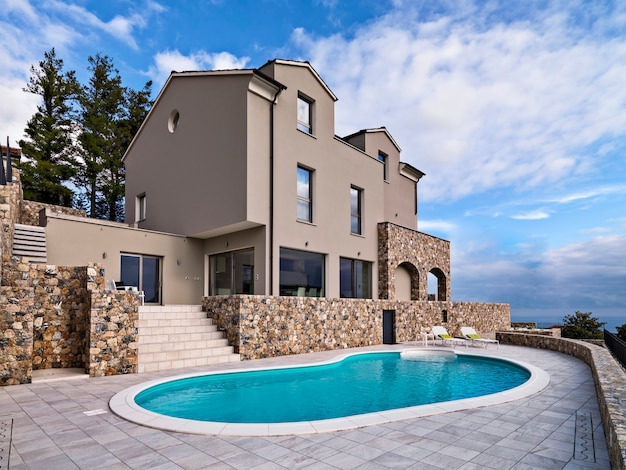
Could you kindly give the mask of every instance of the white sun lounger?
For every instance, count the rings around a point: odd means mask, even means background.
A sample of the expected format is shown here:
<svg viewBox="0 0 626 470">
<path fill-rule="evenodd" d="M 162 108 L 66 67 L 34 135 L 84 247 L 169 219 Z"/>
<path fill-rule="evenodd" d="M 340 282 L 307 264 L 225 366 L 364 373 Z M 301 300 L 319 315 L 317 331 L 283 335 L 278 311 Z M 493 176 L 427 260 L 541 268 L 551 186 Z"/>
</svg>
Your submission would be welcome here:
<svg viewBox="0 0 626 470">
<path fill-rule="evenodd" d="M 435 338 L 435 340 L 439 338 L 442 342 L 443 347 L 447 344 L 453 347 L 459 344 L 464 344 L 467 349 L 468 341 L 459 338 L 455 338 L 449 335 L 445 327 L 441 326 L 432 326 L 432 332 Z"/>
<path fill-rule="evenodd" d="M 488 344 L 496 344 L 499 350 L 499 341 L 495 339 L 491 339 L 483 338 L 476 332 L 474 328 L 470 327 L 461 327 L 461 332 L 466 339 L 470 341 L 473 346 L 476 342 L 481 345 L 486 349 Z"/>
</svg>

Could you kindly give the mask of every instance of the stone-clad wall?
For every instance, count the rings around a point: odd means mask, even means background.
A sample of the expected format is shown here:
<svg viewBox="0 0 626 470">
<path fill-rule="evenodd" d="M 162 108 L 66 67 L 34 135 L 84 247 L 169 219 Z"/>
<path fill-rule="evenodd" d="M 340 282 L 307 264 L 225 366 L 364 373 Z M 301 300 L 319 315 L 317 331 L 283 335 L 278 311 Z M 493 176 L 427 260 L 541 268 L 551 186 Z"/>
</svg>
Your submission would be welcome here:
<svg viewBox="0 0 626 470">
<path fill-rule="evenodd" d="M 22 197 L 21 184 L 8 184 L 0 187 L 0 257 L 4 256 L 8 256 L 12 253 L 13 243 L 14 226 L 19 220 L 19 202 Z M 2 277 L 2 273 L 0 269 L 0 278 Z"/>
<path fill-rule="evenodd" d="M 591 368 L 597 392 L 598 400 L 611 461 L 611 468 L 617 470 L 626 470 L 626 372 L 607 349 L 584 341 L 530 334 L 503 332 L 498 332 L 497 337 L 501 343 L 556 351 L 576 357 L 588 364 Z"/>
<path fill-rule="evenodd" d="M 34 297 L 32 288 L 0 287 L 0 385 L 13 385 L 25 383 L 30 383 L 32 372 L 33 327 L 33 311 Z"/>
<path fill-rule="evenodd" d="M 138 373 L 138 308 L 140 304 L 139 293 L 131 293 L 124 291 L 105 292 L 105 270 L 99 265 L 91 265 L 87 268 L 88 280 L 87 286 L 91 294 L 91 307 L 88 331 L 89 354 L 88 369 L 90 377 L 95 377 L 133 373 Z"/>
<path fill-rule="evenodd" d="M 31 382 L 33 369 L 64 368 L 83 368 L 92 376 L 110 375 L 137 372 L 138 318 L 139 295 L 122 292 L 104 292 L 104 271 L 100 265 L 76 267 L 43 265 L 30 265 L 25 258 L 4 256 L 3 260 L 4 274 L 0 291 L 0 386 Z"/>
<path fill-rule="evenodd" d="M 439 269 L 443 278 L 440 282 L 438 300 L 443 301 L 450 299 L 450 243 L 442 239 L 390 223 L 386 222 L 378 224 L 379 266 L 379 299 L 395 299 L 395 271 L 400 264 L 408 264 L 409 271 L 414 271 L 412 275 L 411 300 L 428 301 L 427 281 L 429 272 L 434 269 Z"/>
<path fill-rule="evenodd" d="M 32 288 L 34 301 L 32 310 L 33 322 L 32 366 L 34 370 L 56 368 L 85 368 L 86 358 L 86 341 L 87 321 L 90 309 L 90 304 L 87 289 L 87 267 L 51 266 L 28 263 L 26 258 L 12 258 L 17 261 L 5 264 L 5 281 L 10 285 L 21 288 Z"/>
<path fill-rule="evenodd" d="M 76 209 L 68 207 L 48 204 L 32 201 L 22 200 L 19 223 L 27 225 L 40 226 L 40 214 L 41 210 L 46 209 L 52 212 L 74 216 L 86 217 L 86 211 L 81 209 Z"/>
<path fill-rule="evenodd" d="M 510 326 L 510 310 L 508 304 L 496 304 L 453 302 L 409 302 L 363 299 L 335 299 L 295 297 L 238 296 L 205 297 L 203 303 L 204 308 L 220 329 L 225 331 L 230 344 L 244 360 L 381 344 L 383 340 L 382 310 L 396 310 L 395 337 L 397 342 L 414 341 L 418 332 L 425 331 L 434 325 L 444 325 L 452 335 L 460 335 L 460 326 L 472 326 L 481 333 L 491 333 Z M 443 322 L 443 310 L 447 311 L 447 322 Z"/>
</svg>

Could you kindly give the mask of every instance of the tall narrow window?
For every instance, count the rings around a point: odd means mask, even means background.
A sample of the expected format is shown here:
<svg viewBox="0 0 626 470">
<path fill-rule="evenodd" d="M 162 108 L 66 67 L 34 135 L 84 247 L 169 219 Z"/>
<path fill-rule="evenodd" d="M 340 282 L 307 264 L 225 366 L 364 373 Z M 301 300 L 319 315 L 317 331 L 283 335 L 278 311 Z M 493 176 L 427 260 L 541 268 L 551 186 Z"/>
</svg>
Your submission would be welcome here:
<svg viewBox="0 0 626 470">
<path fill-rule="evenodd" d="M 372 280 L 371 275 L 372 267 L 372 263 L 363 261 L 345 258 L 340 258 L 340 296 L 343 298 L 372 298 Z"/>
<path fill-rule="evenodd" d="M 312 113 L 313 101 L 299 94 L 297 102 L 297 128 L 302 131 L 311 134 L 313 133 L 312 124 Z"/>
<path fill-rule="evenodd" d="M 146 197 L 145 193 L 138 196 L 137 195 L 136 204 L 136 221 L 141 221 L 145 219 L 146 217 Z"/>
<path fill-rule="evenodd" d="M 363 190 L 355 187 L 351 185 L 350 192 L 351 222 L 351 233 L 361 235 L 362 233 L 362 196 Z"/>
<path fill-rule="evenodd" d="M 383 176 L 385 181 L 389 180 L 388 179 L 388 156 L 385 154 L 379 151 L 378 156 L 378 160 L 382 162 L 383 164 Z"/>
<path fill-rule="evenodd" d="M 297 172 L 297 219 L 302 221 L 311 222 L 313 221 L 312 212 L 312 171 L 298 165 Z"/>
</svg>

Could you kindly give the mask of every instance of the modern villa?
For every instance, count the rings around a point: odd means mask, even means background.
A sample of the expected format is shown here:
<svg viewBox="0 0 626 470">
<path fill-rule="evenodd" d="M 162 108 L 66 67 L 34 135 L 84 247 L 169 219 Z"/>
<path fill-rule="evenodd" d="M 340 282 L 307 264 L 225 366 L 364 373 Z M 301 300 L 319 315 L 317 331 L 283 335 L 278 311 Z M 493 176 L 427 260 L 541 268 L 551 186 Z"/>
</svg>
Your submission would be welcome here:
<svg viewBox="0 0 626 470">
<path fill-rule="evenodd" d="M 79 211 L 22 200 L 19 182 L 0 187 L 7 202 L 2 235 L 3 287 L 35 288 L 36 304 L 49 306 L 32 312 L 34 325 L 25 327 L 45 344 L 30 353 L 46 356 L 34 361 L 35 367 L 50 367 L 50 351 L 63 350 L 69 335 L 75 352 L 60 368 L 83 363 L 93 375 L 138 371 L 150 353 L 142 354 L 141 344 L 147 336 L 141 316 L 163 324 L 166 316 L 182 311 L 167 306 L 194 306 L 219 329 L 238 358 L 245 359 L 410 340 L 439 323 L 456 335 L 462 325 L 487 333 L 510 326 L 509 305 L 451 301 L 450 242 L 418 231 L 418 184 L 424 173 L 402 159 L 400 147 L 385 127 L 361 130 L 345 137 L 335 135 L 335 95 L 308 61 L 273 60 L 256 69 L 172 72 L 123 158 L 126 170 L 126 224 L 87 218 Z M 84 317 L 84 328 L 54 335 L 57 321 L 47 316 L 66 315 L 68 323 Z M 21 235 L 27 229 L 44 235 L 46 245 L 37 253 L 27 250 L 34 235 Z M 125 299 L 120 313 L 102 313 L 121 297 L 141 296 L 142 308 Z M 85 284 L 76 289 L 59 288 L 59 281 L 75 277 Z M 197 363 L 182 360 L 152 365 L 157 369 Z M 160 342 L 194 343 L 183 336 Z M 109 338 L 116 331 L 116 343 L 96 341 L 95 337 Z M 129 287 L 141 294 L 116 293 L 119 287 Z M 97 317 L 107 326 L 93 327 Z M 49 277 L 66 269 L 72 274 Z M 436 286 L 428 286 L 429 274 Z M 13 291 L 10 298 L 22 298 Z"/>
</svg>

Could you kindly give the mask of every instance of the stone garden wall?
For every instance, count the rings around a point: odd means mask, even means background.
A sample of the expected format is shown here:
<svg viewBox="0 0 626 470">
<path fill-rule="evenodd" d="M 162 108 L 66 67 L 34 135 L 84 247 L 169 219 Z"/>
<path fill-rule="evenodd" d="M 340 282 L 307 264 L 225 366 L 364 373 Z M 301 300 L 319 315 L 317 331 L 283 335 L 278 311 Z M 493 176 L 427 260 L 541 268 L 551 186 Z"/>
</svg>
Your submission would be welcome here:
<svg viewBox="0 0 626 470">
<path fill-rule="evenodd" d="M 8 184 L 0 187 L 0 257 L 5 256 L 9 256 L 12 252 L 13 244 L 14 226 L 19 220 L 19 201 L 21 201 L 22 195 L 21 184 Z M 0 279 L 2 273 L 0 269 Z"/>
<path fill-rule="evenodd" d="M 112 375 L 137 372 L 138 318 L 138 308 L 140 301 L 138 294 L 123 292 L 104 292 L 104 270 L 98 265 L 92 264 L 80 267 L 29 264 L 26 258 L 4 256 L 3 261 L 3 274 L 0 294 L 0 386 L 31 382 L 33 370 L 57 368 L 82 368 L 92 376 Z"/>
<path fill-rule="evenodd" d="M 497 337 L 501 344 L 508 344 L 556 351 L 579 358 L 590 366 L 594 380 L 611 462 L 611 468 L 618 470 L 626 470 L 626 372 L 607 349 L 585 341 L 530 334 L 503 332 L 498 332 Z"/>
<path fill-rule="evenodd" d="M 27 225 L 40 226 L 40 211 L 46 209 L 55 213 L 75 216 L 86 217 L 86 211 L 81 209 L 76 209 L 68 207 L 48 204 L 32 201 L 22 200 L 19 221 L 19 223 Z"/>
<path fill-rule="evenodd" d="M 472 326 L 481 333 L 493 333 L 499 329 L 508 329 L 510 325 L 510 310 L 508 304 L 496 304 L 453 302 L 409 302 L 363 299 L 328 299 L 322 298 L 246 296 L 230 296 L 204 297 L 203 307 L 219 328 L 225 331 L 229 343 L 244 360 L 381 344 L 383 343 L 382 310 L 395 310 L 395 342 L 415 341 L 417 334 L 435 325 L 444 325 L 451 335 L 460 335 L 460 326 Z"/>
<path fill-rule="evenodd" d="M 0 314 L 0 385 L 13 385 L 25 383 L 30 383 L 32 372 L 33 327 L 33 306 L 34 302 L 33 289 L 29 288 L 0 287 L 0 303 L 1 307 Z"/>
<path fill-rule="evenodd" d="M 124 291 L 105 291 L 105 276 L 104 269 L 98 267 L 90 266 L 88 270 L 88 286 L 90 294 L 90 313 L 88 329 L 88 372 L 91 377 L 125 374 L 138 372 L 138 308 L 140 304 L 139 293 L 132 293 Z"/>
</svg>

